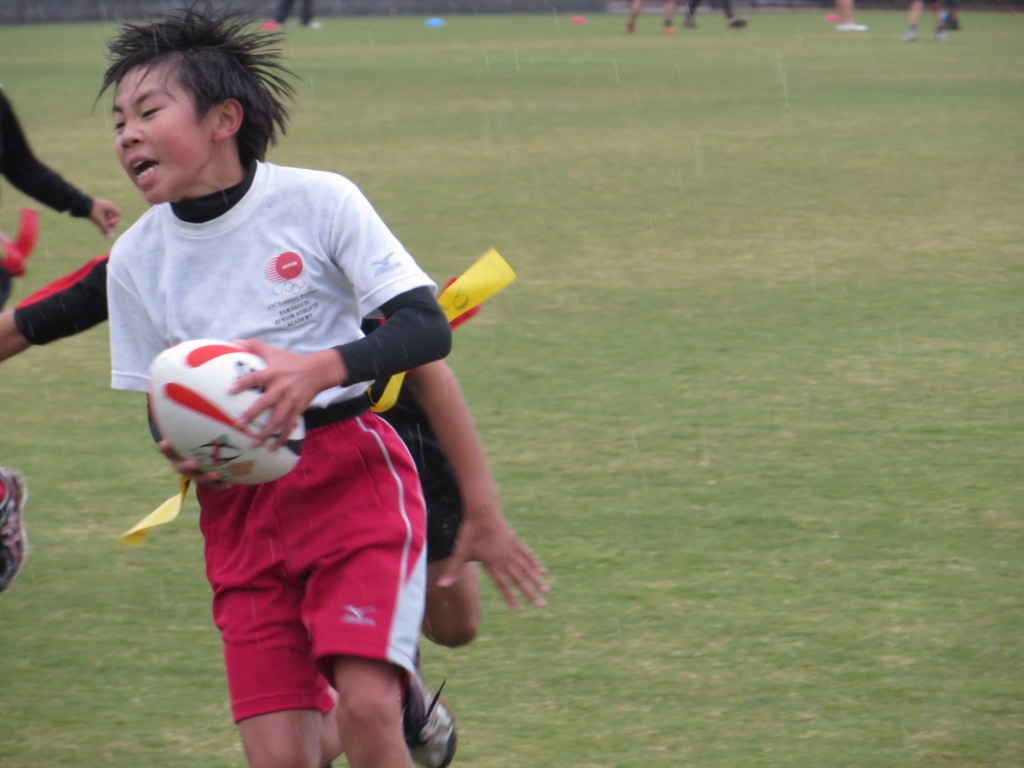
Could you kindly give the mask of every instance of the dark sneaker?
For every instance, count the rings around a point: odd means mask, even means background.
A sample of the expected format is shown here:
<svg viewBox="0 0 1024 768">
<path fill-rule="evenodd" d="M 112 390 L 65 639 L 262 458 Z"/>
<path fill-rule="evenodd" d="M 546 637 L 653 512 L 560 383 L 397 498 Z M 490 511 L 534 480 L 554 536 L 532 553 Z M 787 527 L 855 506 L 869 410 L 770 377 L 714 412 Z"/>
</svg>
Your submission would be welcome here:
<svg viewBox="0 0 1024 768">
<path fill-rule="evenodd" d="M 404 736 L 414 763 L 425 768 L 446 768 L 453 760 L 457 746 L 457 735 L 453 718 L 440 698 L 443 682 L 436 695 L 430 690 L 418 671 L 411 675 L 406 690 L 403 718 Z"/>
<path fill-rule="evenodd" d="M 728 21 L 728 27 L 733 28 L 742 28 L 748 26 L 748 21 L 744 19 L 733 18 Z"/>
<path fill-rule="evenodd" d="M 687 17 L 683 23 L 683 27 L 693 29 L 691 28 L 696 28 L 696 24 L 692 17 Z"/>
<path fill-rule="evenodd" d="M 28 499 L 28 488 L 22 474 L 6 467 L 0 467 L 0 591 L 5 590 L 14 580 L 23 566 L 28 550 L 27 535 L 22 517 L 22 512 Z"/>
</svg>

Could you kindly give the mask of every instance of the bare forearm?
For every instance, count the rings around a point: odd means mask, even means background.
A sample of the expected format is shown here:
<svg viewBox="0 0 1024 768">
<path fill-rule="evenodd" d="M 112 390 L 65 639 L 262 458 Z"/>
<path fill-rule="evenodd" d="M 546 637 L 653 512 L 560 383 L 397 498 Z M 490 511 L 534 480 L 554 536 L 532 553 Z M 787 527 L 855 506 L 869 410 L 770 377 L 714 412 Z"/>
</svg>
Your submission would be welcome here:
<svg viewBox="0 0 1024 768">
<path fill-rule="evenodd" d="M 424 411 L 430 427 L 436 436 L 451 465 L 462 496 L 466 514 L 473 516 L 488 508 L 498 511 L 498 491 L 488 463 L 484 447 L 455 375 L 446 363 L 439 361 L 415 369 L 407 374 L 406 384 Z"/>
<path fill-rule="evenodd" d="M 18 329 L 14 319 L 14 310 L 0 312 L 0 361 L 5 360 L 27 349 L 32 345 L 21 333 Z"/>
</svg>

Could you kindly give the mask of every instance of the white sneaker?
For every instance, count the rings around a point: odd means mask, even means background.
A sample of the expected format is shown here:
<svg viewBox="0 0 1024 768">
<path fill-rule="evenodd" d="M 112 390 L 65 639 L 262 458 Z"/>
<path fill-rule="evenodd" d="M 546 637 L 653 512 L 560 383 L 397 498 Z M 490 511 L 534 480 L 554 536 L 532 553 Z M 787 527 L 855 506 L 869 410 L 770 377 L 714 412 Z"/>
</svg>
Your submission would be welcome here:
<svg viewBox="0 0 1024 768">
<path fill-rule="evenodd" d="M 861 25 L 850 22 L 851 23 L 843 23 L 836 26 L 836 30 L 844 32 L 852 31 L 859 32 L 867 31 L 868 27 L 864 25 Z"/>
<path fill-rule="evenodd" d="M 318 30 L 322 28 L 322 26 L 320 22 L 313 20 L 308 23 L 303 25 L 304 28 L 314 30 Z"/>
<path fill-rule="evenodd" d="M 918 34 L 916 30 L 912 29 L 909 29 L 902 35 L 901 40 L 904 41 L 916 41 L 918 38 Z"/>
<path fill-rule="evenodd" d="M 453 719 L 440 697 L 443 684 L 436 694 L 430 691 L 418 670 L 410 676 L 403 714 L 403 727 L 406 743 L 413 761 L 425 768 L 447 768 L 453 760 L 457 746 L 457 735 Z"/>
<path fill-rule="evenodd" d="M 947 34 L 944 28 L 940 28 L 936 30 L 936 40 L 941 42 L 947 40 Z"/>
</svg>

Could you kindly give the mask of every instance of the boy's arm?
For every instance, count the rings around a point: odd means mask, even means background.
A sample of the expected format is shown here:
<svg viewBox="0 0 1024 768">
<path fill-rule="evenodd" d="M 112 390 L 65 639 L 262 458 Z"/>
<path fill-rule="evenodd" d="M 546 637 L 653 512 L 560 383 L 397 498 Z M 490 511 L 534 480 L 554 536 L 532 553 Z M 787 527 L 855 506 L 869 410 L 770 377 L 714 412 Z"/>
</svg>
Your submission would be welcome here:
<svg viewBox="0 0 1024 768">
<path fill-rule="evenodd" d="M 439 585 L 451 586 L 465 562 L 480 561 L 511 608 L 518 611 L 517 588 L 536 608 L 545 605 L 543 595 L 550 589 L 544 578 L 545 568 L 518 538 L 501 511 L 498 491 L 489 467 L 483 445 L 455 375 L 447 364 L 437 361 L 409 371 L 404 382 L 423 410 L 432 429 L 451 465 L 458 485 L 463 508 L 463 517 L 454 552 Z"/>
<path fill-rule="evenodd" d="M 272 445 L 279 449 L 315 396 L 326 389 L 387 377 L 444 357 L 451 349 L 451 329 L 430 288 L 422 287 L 407 291 L 386 302 L 380 309 L 387 322 L 371 336 L 327 350 L 305 354 L 296 354 L 253 339 L 239 340 L 243 348 L 263 358 L 268 364 L 267 369 L 239 377 L 232 386 L 233 393 L 249 388 L 260 388 L 264 392 L 239 419 L 239 424 L 248 424 L 265 410 L 272 409 L 273 413 L 255 440 L 256 446 L 265 443 L 274 435 L 279 435 Z"/>
<path fill-rule="evenodd" d="M 5 360 L 29 348 L 31 344 L 21 333 L 16 324 L 13 309 L 0 313 L 0 361 Z"/>
<path fill-rule="evenodd" d="M 56 172 L 36 158 L 6 97 L 0 91 L 0 142 L 3 146 L 3 151 L 0 155 L 0 173 L 22 192 L 59 212 L 70 211 L 73 216 L 88 217 L 93 209 L 93 200 L 66 181 Z"/>
<path fill-rule="evenodd" d="M 14 310 L 0 313 L 0 363 L 34 345 L 44 344 L 82 332 L 106 320 L 108 315 L 106 285 L 107 256 L 101 256 L 91 260 L 77 270 L 54 281 L 21 301 Z"/>
<path fill-rule="evenodd" d="M 382 305 L 379 309 L 385 320 L 372 334 L 356 341 L 335 347 L 342 359 L 350 382 L 382 380 L 394 375 L 447 356 L 451 347 L 451 329 L 430 288 L 421 287 L 404 292 Z"/>
</svg>

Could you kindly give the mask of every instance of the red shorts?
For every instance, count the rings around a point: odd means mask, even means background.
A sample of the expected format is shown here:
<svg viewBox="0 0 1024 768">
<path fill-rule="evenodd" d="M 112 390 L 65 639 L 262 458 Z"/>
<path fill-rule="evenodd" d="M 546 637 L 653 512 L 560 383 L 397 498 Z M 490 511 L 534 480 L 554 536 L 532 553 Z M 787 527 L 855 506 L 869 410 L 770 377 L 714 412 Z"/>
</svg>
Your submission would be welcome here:
<svg viewBox="0 0 1024 768">
<path fill-rule="evenodd" d="M 369 413 L 307 432 L 299 464 L 278 481 L 252 486 L 236 485 L 224 491 L 199 488 L 200 524 L 205 540 L 207 576 L 213 589 L 213 618 L 222 635 L 228 683 L 235 721 L 272 712 L 293 709 L 329 710 L 331 703 L 324 678 L 331 679 L 330 660 L 337 655 L 388 661 L 412 671 L 423 612 L 425 588 L 425 512 L 419 481 L 407 449 L 390 425 Z"/>
</svg>

